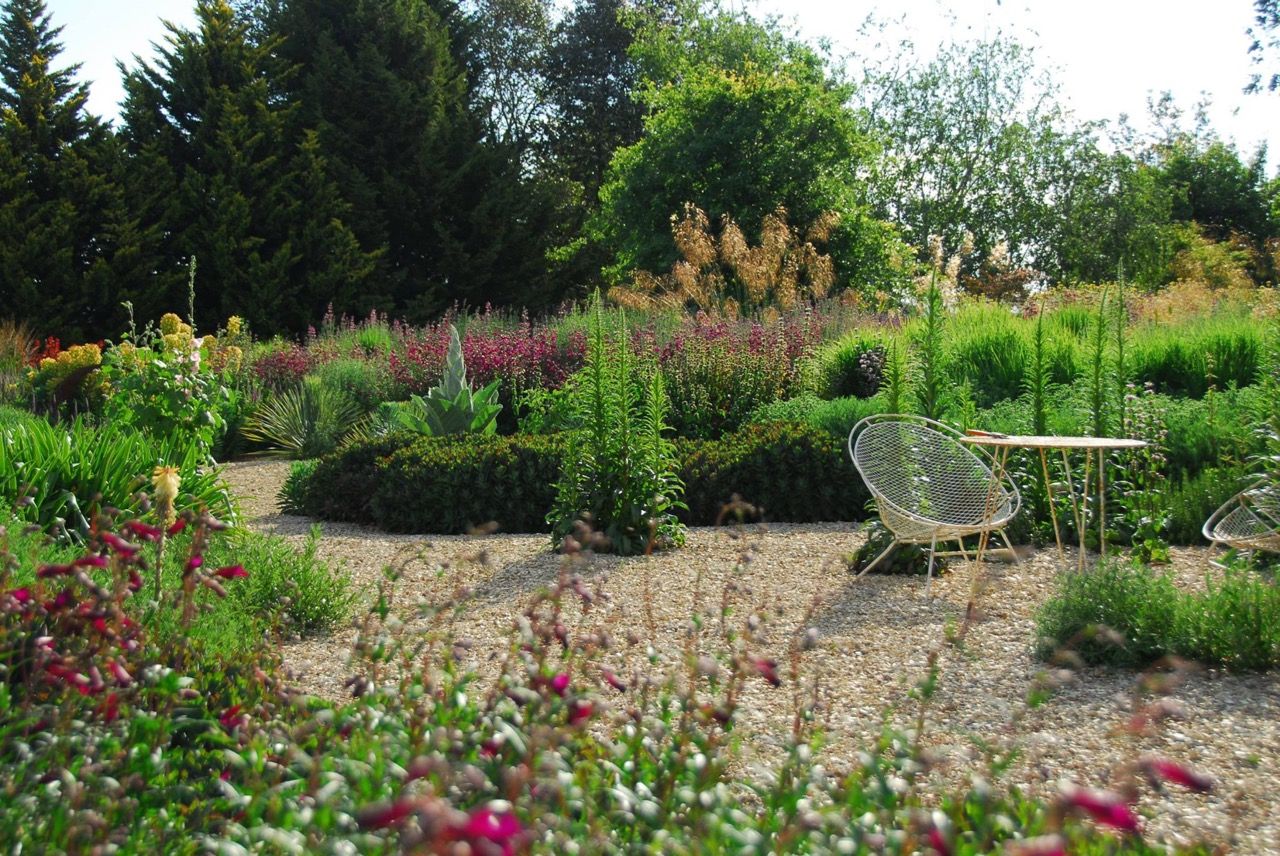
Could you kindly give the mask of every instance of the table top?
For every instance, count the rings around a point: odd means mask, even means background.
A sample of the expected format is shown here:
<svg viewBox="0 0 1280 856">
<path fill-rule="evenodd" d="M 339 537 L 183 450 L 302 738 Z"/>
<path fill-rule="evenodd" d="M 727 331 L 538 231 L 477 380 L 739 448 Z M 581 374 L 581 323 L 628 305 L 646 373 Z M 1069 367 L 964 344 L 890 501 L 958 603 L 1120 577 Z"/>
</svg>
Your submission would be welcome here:
<svg viewBox="0 0 1280 856">
<path fill-rule="evenodd" d="M 1146 447 L 1148 443 L 1142 440 L 1119 438 L 1072 436 L 1007 435 L 982 432 L 966 434 L 962 439 L 963 442 L 988 447 L 1004 447 L 1054 449 L 1133 449 Z"/>
</svg>

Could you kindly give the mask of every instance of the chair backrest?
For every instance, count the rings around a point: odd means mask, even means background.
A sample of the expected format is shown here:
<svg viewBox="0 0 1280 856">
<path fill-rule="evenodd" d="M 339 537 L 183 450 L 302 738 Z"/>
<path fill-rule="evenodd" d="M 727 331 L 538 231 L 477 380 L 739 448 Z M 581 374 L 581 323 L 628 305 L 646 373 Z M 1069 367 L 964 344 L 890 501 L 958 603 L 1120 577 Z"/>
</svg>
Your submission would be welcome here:
<svg viewBox="0 0 1280 856">
<path fill-rule="evenodd" d="M 926 522 L 961 526 L 974 525 L 993 518 L 1006 519 L 1016 512 L 1021 500 L 1015 488 L 1004 480 L 996 486 L 990 467 L 971 449 L 959 441 L 960 434 L 947 426 L 922 417 L 894 414 L 883 414 L 862 419 L 849 434 L 849 448 L 854 464 L 878 502 L 889 504 L 894 511 Z"/>
<path fill-rule="evenodd" d="M 1265 482 L 1259 482 L 1235 496 L 1214 512 L 1204 524 L 1203 533 L 1207 540 L 1242 548 L 1280 551 L 1280 495 Z"/>
</svg>

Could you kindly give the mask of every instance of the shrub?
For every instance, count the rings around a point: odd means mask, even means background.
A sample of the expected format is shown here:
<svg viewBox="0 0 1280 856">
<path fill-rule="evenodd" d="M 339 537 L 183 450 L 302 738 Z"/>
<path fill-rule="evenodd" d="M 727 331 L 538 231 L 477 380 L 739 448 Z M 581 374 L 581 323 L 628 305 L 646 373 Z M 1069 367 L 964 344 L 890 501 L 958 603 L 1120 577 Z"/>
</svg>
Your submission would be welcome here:
<svg viewBox="0 0 1280 856">
<path fill-rule="evenodd" d="M 786 422 L 801 423 L 822 430 L 843 441 L 847 438 L 854 425 L 868 416 L 885 412 L 885 401 L 881 394 L 871 398 L 843 397 L 828 401 L 809 395 L 764 405 L 753 412 L 750 422 L 756 424 L 765 424 L 773 422 Z"/>
<path fill-rule="evenodd" d="M 257 346 L 250 360 L 253 372 L 262 386 L 270 391 L 278 393 L 299 385 L 314 365 L 313 361 L 307 350 L 296 344 L 277 339 Z"/>
<path fill-rule="evenodd" d="M 81 538 L 88 534 L 94 507 L 111 507 L 132 512 L 143 507 L 151 474 L 158 465 L 178 467 L 182 494 L 178 509 L 204 507 L 222 519 L 234 518 L 233 504 L 217 470 L 209 468 L 202 448 L 180 434 L 160 438 L 114 422 L 94 428 L 81 419 L 64 426 L 54 426 L 40 418 L 31 418 L 0 430 L 0 505 L 9 509 L 17 505 L 20 518 L 61 536 Z"/>
<path fill-rule="evenodd" d="M 380 403 L 391 399 L 393 395 L 387 367 L 371 360 L 352 357 L 342 357 L 319 365 L 313 373 L 320 383 L 327 388 L 339 392 L 357 403 L 364 413 L 372 412 Z"/>
<path fill-rule="evenodd" d="M 673 445 L 665 437 L 668 402 L 661 374 L 637 366 L 626 335 L 625 318 L 619 317 L 623 335 L 614 340 L 606 331 L 602 300 L 597 292 L 593 304 L 586 361 L 582 370 L 570 383 L 569 401 L 574 427 L 566 433 L 566 449 L 557 483 L 555 502 L 548 519 L 557 544 L 583 521 L 604 534 L 612 549 L 626 556 L 658 547 L 681 545 L 684 540 L 684 528 L 676 518 L 683 486 L 677 474 L 677 461 Z"/>
<path fill-rule="evenodd" d="M 1202 526 L 1212 513 L 1247 484 L 1246 473 L 1243 467 L 1234 467 L 1208 467 L 1180 481 L 1171 481 L 1166 487 L 1164 494 L 1169 509 L 1168 514 L 1167 536 L 1170 543 L 1182 545 L 1199 545 L 1204 543 Z"/>
<path fill-rule="evenodd" d="M 330 452 L 356 427 L 361 415 L 359 406 L 342 391 L 321 384 L 315 377 L 305 377 L 302 384 L 274 394 L 261 403 L 247 419 L 241 434 L 250 442 L 261 444 L 269 453 L 294 458 L 313 458 Z"/>
<path fill-rule="evenodd" d="M 564 452 L 564 441 L 554 437 L 459 436 L 421 439 L 377 459 L 374 483 L 368 503 L 370 517 L 377 525 L 392 531 L 461 534 L 492 523 L 507 532 L 547 532 L 547 513 L 556 498 L 556 481 Z"/>
<path fill-rule="evenodd" d="M 758 516 L 775 521 L 800 522 L 858 520 L 865 517 L 864 507 L 869 496 L 840 439 L 823 430 L 801 424 L 777 423 L 750 425 L 718 441 L 691 441 L 684 444 L 682 477 L 686 484 L 687 520 L 703 526 L 721 521 L 721 511 L 735 495 L 756 508 Z"/>
<path fill-rule="evenodd" d="M 1087 572 L 1060 575 L 1058 593 L 1040 609 L 1037 620 L 1043 656 L 1060 646 L 1069 646 L 1088 662 L 1143 666 L 1169 654 L 1234 670 L 1260 670 L 1280 665 L 1280 587 L 1252 572 L 1238 567 L 1227 568 L 1220 579 L 1210 581 L 1204 593 L 1180 591 L 1170 576 L 1136 564 L 1106 563 Z M 1099 628 L 1106 628 L 1124 638 L 1122 645 Z"/>
<path fill-rule="evenodd" d="M 293 509 L 319 519 L 375 525 L 379 524 L 370 507 L 371 500 L 378 489 L 381 478 L 378 462 L 413 442 L 412 435 L 393 434 L 386 436 L 355 440 L 316 462 L 308 474 L 304 467 L 292 473 L 286 488 L 294 497 Z M 416 499 L 415 491 L 403 497 L 406 502 Z"/>
<path fill-rule="evenodd" d="M 819 398 L 830 399 L 848 397 L 869 398 L 878 391 L 882 382 L 887 351 L 881 337 L 872 331 L 858 330 L 819 350 L 812 362 L 809 383 Z"/>
</svg>

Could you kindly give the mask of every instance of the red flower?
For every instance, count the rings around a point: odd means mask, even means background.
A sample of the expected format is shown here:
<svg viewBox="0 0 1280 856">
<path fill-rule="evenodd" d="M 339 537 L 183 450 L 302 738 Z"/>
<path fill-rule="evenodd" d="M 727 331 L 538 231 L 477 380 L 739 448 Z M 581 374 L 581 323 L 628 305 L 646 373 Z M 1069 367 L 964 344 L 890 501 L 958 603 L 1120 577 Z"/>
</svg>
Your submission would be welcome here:
<svg viewBox="0 0 1280 856">
<path fill-rule="evenodd" d="M 1089 815 L 1095 822 L 1126 832 L 1137 832 L 1139 828 L 1138 818 L 1121 797 L 1113 792 L 1088 789 L 1068 785 L 1063 788 L 1063 799 L 1069 807 L 1080 810 Z"/>
<path fill-rule="evenodd" d="M 89 695 L 89 691 L 90 678 L 74 670 L 59 663 L 50 663 L 45 668 L 48 673 L 70 685 L 82 695 Z"/>
<path fill-rule="evenodd" d="M 357 812 L 357 819 L 360 826 L 366 829 L 383 829 L 400 823 L 414 811 L 416 804 L 414 800 L 406 798 L 402 798 L 392 803 L 380 803 L 365 807 Z"/>
<path fill-rule="evenodd" d="M 59 576 L 65 576 L 73 573 L 73 566 L 69 565 L 44 565 L 38 569 L 36 574 L 38 578 L 49 578 Z"/>
<path fill-rule="evenodd" d="M 550 680 L 550 686 L 553 692 L 562 697 L 565 695 L 570 683 L 570 677 L 568 673 L 559 673 Z"/>
<path fill-rule="evenodd" d="M 219 568 L 212 573 L 216 576 L 225 579 L 248 577 L 248 574 L 241 564 Z"/>
<path fill-rule="evenodd" d="M 110 692 L 96 710 L 103 718 L 108 723 L 115 721 L 118 717 L 118 695 Z"/>
<path fill-rule="evenodd" d="M 931 827 L 927 835 L 927 839 L 930 847 L 940 856 L 951 856 L 952 850 L 941 830 L 936 827 Z"/>
<path fill-rule="evenodd" d="M 570 725 L 577 725 L 591 718 L 595 712 L 595 708 L 593 703 L 589 701 L 579 700 L 574 699 L 569 705 L 569 716 L 568 721 Z"/>
<path fill-rule="evenodd" d="M 100 535 L 101 540 L 119 555 L 125 558 L 131 558 L 139 552 L 140 548 L 137 546 L 128 542 L 111 532 L 105 532 Z"/>
<path fill-rule="evenodd" d="M 178 518 L 173 524 L 169 526 L 166 532 L 169 536 L 175 536 L 184 530 L 187 525 L 187 520 L 184 518 Z"/>
<path fill-rule="evenodd" d="M 74 598 L 72 590 L 70 587 L 64 589 L 51 601 L 49 601 L 44 604 L 46 611 L 53 612 L 61 611 L 72 605 Z"/>
<path fill-rule="evenodd" d="M 489 853 L 499 853 L 503 856 L 515 856 L 517 843 L 525 831 L 517 818 L 508 813 L 497 814 L 487 808 L 478 808 L 471 812 L 465 823 L 449 828 L 444 835 L 448 840 L 462 842 L 472 845 L 472 852 Z M 488 846 L 475 847 L 483 843 Z"/>
<path fill-rule="evenodd" d="M 612 670 L 606 669 L 602 669 L 602 675 L 605 681 L 614 689 L 621 693 L 627 692 L 628 685 L 620 680 Z"/>
<path fill-rule="evenodd" d="M 190 572 L 199 569 L 203 564 L 203 557 L 197 554 L 190 557 L 187 562 L 185 568 L 186 572 Z"/>
<path fill-rule="evenodd" d="M 118 684 L 122 686 L 130 686 L 133 682 L 133 678 L 118 659 L 112 659 L 109 664 L 109 668 Z"/>
<path fill-rule="evenodd" d="M 106 557 L 101 555 L 90 555 L 79 558 L 73 563 L 73 567 L 79 568 L 84 567 L 106 568 L 108 565 L 108 561 Z"/>
<path fill-rule="evenodd" d="M 770 659 L 759 658 L 753 661 L 753 665 L 759 674 L 774 687 L 780 686 L 782 682 L 777 672 L 777 661 Z"/>
<path fill-rule="evenodd" d="M 162 532 L 160 528 L 146 524 L 140 521 L 134 520 L 125 523 L 123 528 L 135 537 L 145 541 L 154 542 L 158 541 L 161 536 Z"/>
<path fill-rule="evenodd" d="M 247 718 L 239 712 L 241 711 L 241 705 L 234 705 L 225 711 L 219 716 L 219 721 L 225 729 L 232 730 L 239 726 L 244 724 Z"/>
<path fill-rule="evenodd" d="M 1214 783 L 1208 776 L 1191 770 L 1186 767 L 1167 760 L 1150 758 L 1140 761 L 1140 766 L 1154 786 L 1158 787 L 1160 782 L 1165 781 L 1174 783 L 1194 791 L 1203 793 L 1212 790 Z"/>
<path fill-rule="evenodd" d="M 141 576 L 136 570 L 131 568 L 129 571 L 129 582 L 128 586 L 131 592 L 136 592 L 142 589 L 143 583 Z"/>
<path fill-rule="evenodd" d="M 7 595 L 15 600 L 19 605 L 26 605 L 32 602 L 33 596 L 29 588 L 25 587 L 9 591 Z"/>
</svg>

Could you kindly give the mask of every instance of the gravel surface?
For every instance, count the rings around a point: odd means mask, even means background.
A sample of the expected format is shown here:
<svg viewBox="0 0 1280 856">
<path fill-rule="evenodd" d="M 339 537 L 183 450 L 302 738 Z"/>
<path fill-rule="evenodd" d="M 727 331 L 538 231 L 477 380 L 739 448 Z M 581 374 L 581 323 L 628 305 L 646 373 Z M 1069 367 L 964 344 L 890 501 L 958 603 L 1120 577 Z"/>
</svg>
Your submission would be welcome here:
<svg viewBox="0 0 1280 856">
<path fill-rule="evenodd" d="M 1128 762 L 1146 753 L 1177 760 L 1213 777 L 1218 787 L 1204 796 L 1170 788 L 1160 795 L 1144 785 L 1140 808 L 1146 815 L 1150 841 L 1227 843 L 1237 853 L 1280 853 L 1280 674 L 1233 676 L 1210 670 L 1188 674 L 1172 693 L 1182 713 L 1142 735 L 1123 728 L 1151 698 L 1137 692 L 1142 676 L 1122 669 L 1080 669 L 1045 705 L 1027 710 L 1026 693 L 1046 667 L 1032 656 L 1035 610 L 1052 592 L 1059 561 L 1055 550 L 1040 551 L 1016 565 L 988 562 L 979 579 L 978 615 L 960 649 L 941 645 L 947 631 L 961 625 L 978 568 L 966 563 L 935 581 L 931 600 L 922 578 L 871 575 L 855 581 L 842 560 L 863 542 L 855 524 L 775 524 L 738 530 L 694 528 L 684 549 L 645 558 L 597 557 L 583 573 L 593 585 L 599 580 L 611 599 L 573 630 L 604 626 L 619 640 L 631 633 L 646 641 L 629 652 L 624 643 L 605 655 L 621 676 L 632 674 L 649 639 L 664 664 L 682 662 L 694 614 L 705 615 L 699 648 L 714 651 L 723 597 L 729 597 L 738 621 L 755 607 L 766 616 L 766 642 L 753 653 L 776 658 L 787 672 L 795 642 L 811 626 L 819 632 L 815 647 L 797 656 L 806 695 L 816 683 L 828 741 L 824 761 L 830 770 L 848 769 L 860 748 L 879 734 L 887 708 L 900 726 L 912 725 L 917 711 L 908 691 L 926 672 L 930 651 L 941 650 L 942 685 L 926 716 L 925 741 L 937 762 L 936 783 L 981 770 L 975 739 L 1022 752 L 1005 778 L 1036 795 L 1053 794 L 1062 779 L 1092 786 L 1117 785 Z M 413 602 L 444 600 L 467 586 L 473 595 L 451 632 L 468 642 L 466 662 L 484 676 L 507 649 L 512 622 L 534 593 L 556 582 L 562 561 L 542 535 L 401 536 L 343 524 L 325 524 L 319 555 L 347 567 L 360 591 L 371 598 L 388 564 L 401 569 L 397 598 L 411 623 Z M 738 733 L 747 735 L 746 764 L 767 764 L 787 744 L 797 703 L 795 690 L 752 680 L 742 698 Z M 301 541 L 314 523 L 308 519 L 278 514 L 276 496 L 289 464 L 256 461 L 229 465 L 225 474 L 242 504 L 246 526 Z M 354 629 L 284 645 L 286 663 L 306 691 L 341 700 Z M 1175 550 L 1174 569 L 1183 585 L 1198 586 L 1210 572 L 1205 550 Z"/>
</svg>

